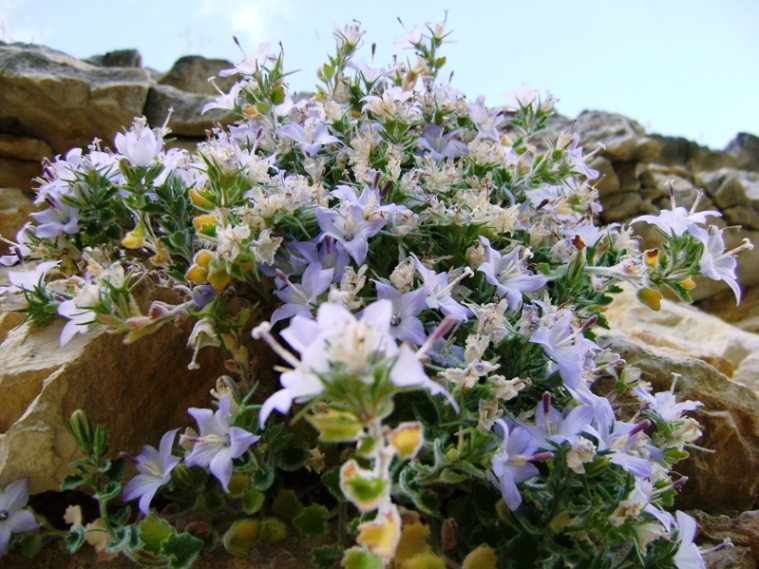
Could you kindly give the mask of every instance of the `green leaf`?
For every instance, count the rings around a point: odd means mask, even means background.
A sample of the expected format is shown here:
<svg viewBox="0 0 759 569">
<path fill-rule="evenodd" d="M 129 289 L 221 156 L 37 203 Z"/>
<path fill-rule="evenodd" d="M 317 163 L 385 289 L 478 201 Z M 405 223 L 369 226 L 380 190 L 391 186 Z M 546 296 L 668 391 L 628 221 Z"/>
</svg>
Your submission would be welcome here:
<svg viewBox="0 0 759 569">
<path fill-rule="evenodd" d="M 333 569 L 337 561 L 342 558 L 344 551 L 342 547 L 338 545 L 330 545 L 326 546 L 321 546 L 313 548 L 312 551 L 311 563 L 318 569 Z"/>
<path fill-rule="evenodd" d="M 287 528 L 283 522 L 278 519 L 273 517 L 269 517 L 264 519 L 261 524 L 260 535 L 260 539 L 265 543 L 271 544 L 283 540 L 287 535 Z"/>
<path fill-rule="evenodd" d="M 139 537 L 145 550 L 154 554 L 159 554 L 162 542 L 172 534 L 175 533 L 171 525 L 166 521 L 160 518 L 154 513 L 151 512 L 139 525 Z"/>
<path fill-rule="evenodd" d="M 272 511 L 279 516 L 290 521 L 297 516 L 303 509 L 303 505 L 295 493 L 291 490 L 281 490 L 277 495 L 272 505 Z"/>
<path fill-rule="evenodd" d="M 85 541 L 86 531 L 84 527 L 78 524 L 76 524 L 71 527 L 65 541 L 67 551 L 72 554 L 77 552 L 81 547 Z"/>
<path fill-rule="evenodd" d="M 246 514 L 251 515 L 257 512 L 261 507 L 265 499 L 265 494 L 262 492 L 253 488 L 247 488 L 242 496 L 242 506 Z"/>
<path fill-rule="evenodd" d="M 346 499 L 340 487 L 340 467 L 337 466 L 332 469 L 324 473 L 321 477 L 321 481 L 327 488 L 332 495 L 340 502 L 345 502 Z"/>
<path fill-rule="evenodd" d="M 83 476 L 77 475 L 66 475 L 63 480 L 61 484 L 61 490 L 69 490 L 74 489 L 86 483 Z"/>
<path fill-rule="evenodd" d="M 275 471 L 269 464 L 262 464 L 260 469 L 252 473 L 251 480 L 252 486 L 256 489 L 262 491 L 268 490 L 273 484 L 275 476 Z"/>
<path fill-rule="evenodd" d="M 341 564 L 345 569 L 383 569 L 384 565 L 381 558 L 377 555 L 372 553 L 365 549 L 357 547 L 353 547 L 345 551 Z"/>
<path fill-rule="evenodd" d="M 178 534 L 174 533 L 167 538 L 161 545 L 161 549 L 160 554 L 169 558 L 169 567 L 172 569 L 186 569 L 190 567 L 197 557 L 203 546 L 203 541 L 187 533 Z"/>
<path fill-rule="evenodd" d="M 96 493 L 95 496 L 96 499 L 101 502 L 105 502 L 110 500 L 118 496 L 121 491 L 121 484 L 114 480 L 110 480 L 106 485 L 103 491 Z"/>
<path fill-rule="evenodd" d="M 310 456 L 310 452 L 306 448 L 299 446 L 293 446 L 283 449 L 279 456 L 278 466 L 283 470 L 288 471 L 294 471 L 299 469 L 303 466 Z"/>
<path fill-rule="evenodd" d="M 20 537 L 20 542 L 24 555 L 31 558 L 37 555 L 42 546 L 42 538 L 40 534 L 35 532 L 26 532 Z"/>
<path fill-rule="evenodd" d="M 318 504 L 314 504 L 303 509 L 293 520 L 294 524 L 305 537 L 312 538 L 318 538 L 323 537 L 328 534 L 329 528 L 327 521 L 330 515 L 328 509 L 322 505 Z"/>
<path fill-rule="evenodd" d="M 113 514 L 110 517 L 111 521 L 113 525 L 118 526 L 125 525 L 128 521 L 130 516 L 131 510 L 130 506 L 126 506 L 119 509 Z"/>
<path fill-rule="evenodd" d="M 122 476 L 125 465 L 125 460 L 121 458 L 110 460 L 106 460 L 104 464 L 97 471 L 107 476 L 111 480 L 118 480 Z"/>
<path fill-rule="evenodd" d="M 229 553 L 239 556 L 244 556 L 251 552 L 256 543 L 258 542 L 261 528 L 261 522 L 257 519 L 249 518 L 236 521 L 227 531 L 224 535 L 222 541 L 225 548 Z"/>
</svg>

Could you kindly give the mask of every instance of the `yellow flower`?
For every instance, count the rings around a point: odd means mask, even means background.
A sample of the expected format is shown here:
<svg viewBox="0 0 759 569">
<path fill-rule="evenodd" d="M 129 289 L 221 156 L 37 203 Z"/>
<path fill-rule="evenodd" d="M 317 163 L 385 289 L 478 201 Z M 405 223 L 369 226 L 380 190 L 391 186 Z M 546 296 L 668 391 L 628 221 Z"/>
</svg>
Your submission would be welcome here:
<svg viewBox="0 0 759 569">
<path fill-rule="evenodd" d="M 388 441 L 394 448 L 401 459 L 413 458 L 417 453 L 421 447 L 424 441 L 423 429 L 421 424 L 417 422 L 407 422 L 401 424 L 392 431 L 388 437 Z"/>
<path fill-rule="evenodd" d="M 358 526 L 359 534 L 356 541 L 361 545 L 365 546 L 369 551 L 379 556 L 386 561 L 390 561 L 394 557 L 401 535 L 401 519 L 396 507 L 392 505 L 386 511 L 378 513 L 377 517 L 372 521 L 363 523 Z"/>
</svg>

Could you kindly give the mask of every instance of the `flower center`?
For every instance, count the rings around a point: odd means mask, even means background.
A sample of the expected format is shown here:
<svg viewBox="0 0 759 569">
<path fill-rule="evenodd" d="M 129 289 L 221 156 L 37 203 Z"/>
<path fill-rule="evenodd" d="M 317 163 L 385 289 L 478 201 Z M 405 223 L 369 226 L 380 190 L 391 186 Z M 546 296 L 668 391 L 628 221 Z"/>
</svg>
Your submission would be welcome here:
<svg viewBox="0 0 759 569">
<path fill-rule="evenodd" d="M 395 327 L 399 326 L 402 322 L 402 318 L 400 314 L 396 313 L 391 316 L 390 322 L 391 326 Z"/>
<path fill-rule="evenodd" d="M 4 521 L 8 519 L 9 518 L 9 514 L 8 510 L 2 509 L 4 510 L 0 510 L 0 521 Z"/>
</svg>

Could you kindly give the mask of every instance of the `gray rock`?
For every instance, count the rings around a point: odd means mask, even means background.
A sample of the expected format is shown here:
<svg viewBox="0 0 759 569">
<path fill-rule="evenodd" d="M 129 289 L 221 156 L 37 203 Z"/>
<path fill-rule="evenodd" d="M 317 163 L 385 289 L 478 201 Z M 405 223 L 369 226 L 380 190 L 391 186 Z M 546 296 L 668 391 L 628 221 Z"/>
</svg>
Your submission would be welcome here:
<svg viewBox="0 0 759 569">
<path fill-rule="evenodd" d="M 711 513 L 726 509 L 747 510 L 755 506 L 759 492 L 759 476 L 741 476 L 736 473 L 755 473 L 759 467 L 759 400 L 754 391 L 727 378 L 710 365 L 698 359 L 668 355 L 626 338 L 607 337 L 602 341 L 630 364 L 642 369 L 644 380 L 651 382 L 655 391 L 669 390 L 674 372 L 680 374 L 676 391 L 679 400 L 699 400 L 705 405 L 692 414 L 702 426 L 704 435 L 696 442 L 707 451 L 692 450 L 689 458 L 677 465 L 676 470 L 689 478 L 676 499 L 676 508 L 681 509 L 697 508 Z"/>
<path fill-rule="evenodd" d="M 701 146 L 694 142 L 681 137 L 673 137 L 651 134 L 650 138 L 656 141 L 660 147 L 660 155 L 654 160 L 659 164 L 670 166 L 680 166 L 693 173 L 714 170 L 725 167 L 735 167 L 735 159 L 730 155 Z"/>
<path fill-rule="evenodd" d="M 156 85 L 149 90 L 144 110 L 144 115 L 150 125 L 157 126 L 162 125 L 169 114 L 169 109 L 173 109 L 168 126 L 171 128 L 173 134 L 179 136 L 204 138 L 207 130 L 218 124 L 231 124 L 234 120 L 234 115 L 219 109 L 213 109 L 201 115 L 200 111 L 204 105 L 214 100 L 213 96 L 186 92 L 167 85 Z"/>
<path fill-rule="evenodd" d="M 102 55 L 97 55 L 86 59 L 85 61 L 94 65 L 104 67 L 125 67 L 138 68 L 142 67 L 142 57 L 138 50 L 134 49 L 126 49 L 112 51 Z"/>
<path fill-rule="evenodd" d="M 731 156 L 735 159 L 736 167 L 744 170 L 759 171 L 759 137 L 749 133 L 739 133 L 725 148 L 725 153 Z"/>
<path fill-rule="evenodd" d="M 57 51 L 40 46 L 18 44 L 0 44 L 0 133 L 43 140 L 56 153 L 62 153 L 73 146 L 87 146 L 95 136 L 109 141 L 125 125 L 129 125 L 134 117 L 142 114 L 151 82 L 148 70 L 132 68 L 106 68 L 93 66 Z"/>
<path fill-rule="evenodd" d="M 593 111 L 585 111 L 576 118 L 573 130 L 580 133 L 581 137 L 580 143 L 588 151 L 593 150 L 599 143 L 605 147 L 600 153 L 613 162 L 635 161 L 640 162 L 652 162 L 659 154 L 659 143 L 645 136 L 645 131 L 640 124 L 633 120 L 617 114 Z"/>
<path fill-rule="evenodd" d="M 167 85 L 186 92 L 218 96 L 217 91 L 209 81 L 209 78 L 214 77 L 217 85 L 223 92 L 228 92 L 235 82 L 235 76 L 227 77 L 219 77 L 219 70 L 232 68 L 233 64 L 227 60 L 219 59 L 209 59 L 195 55 L 188 55 L 180 58 L 176 61 L 170 71 L 163 75 L 157 83 Z"/>
</svg>

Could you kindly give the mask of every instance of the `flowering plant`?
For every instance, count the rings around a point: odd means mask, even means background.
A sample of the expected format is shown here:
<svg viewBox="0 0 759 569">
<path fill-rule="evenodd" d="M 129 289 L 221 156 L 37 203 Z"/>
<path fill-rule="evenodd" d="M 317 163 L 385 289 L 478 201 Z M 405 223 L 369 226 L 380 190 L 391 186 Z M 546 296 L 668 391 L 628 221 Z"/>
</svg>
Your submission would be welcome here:
<svg viewBox="0 0 759 569">
<path fill-rule="evenodd" d="M 336 51 L 317 72 L 320 84 L 313 96 L 295 98 L 288 92 L 282 54 L 270 54 L 266 45 L 221 75 L 239 75 L 240 81 L 206 108 L 225 108 L 239 118 L 232 127 L 215 129 L 194 153 L 164 146 L 167 128 L 150 129 L 143 118 L 114 140 L 116 149 L 75 149 L 47 164 L 37 200 L 49 206 L 21 231 L 5 264 L 23 263 L 2 292 L 7 305 L 25 312 L 32 326 L 66 318 L 60 342 L 102 326 L 132 342 L 171 321 L 193 319 L 191 370 L 199 350 L 210 345 L 230 352 L 232 375 L 216 380 L 217 410 L 189 409 L 201 431 L 167 432 L 157 449 L 147 445 L 138 456 L 106 459 L 105 431 L 77 412 L 69 425 L 86 457 L 63 486 L 90 485 L 101 504 L 101 526 L 90 530 L 74 522 L 68 546 L 74 552 L 94 530 L 100 532 L 104 549 L 145 563 L 184 567 L 220 539 L 229 552 L 246 555 L 257 543 L 280 540 L 295 525 L 304 536 L 321 540 L 312 557 L 318 567 L 444 567 L 448 562 L 467 567 L 703 567 L 688 515 L 666 511 L 684 480 L 671 472 L 700 434 L 698 423 L 684 415 L 700 403 L 676 401 L 673 392 L 652 394 L 638 372 L 597 342 L 596 330 L 607 327 L 603 312 L 626 282 L 655 311 L 666 288 L 687 302 L 697 274 L 724 281 L 741 297 L 735 278 L 735 251 L 725 252 L 720 230 L 704 224 L 719 212 L 691 212 L 675 207 L 634 221 L 654 225 L 665 239 L 660 249 L 641 251 L 629 225 L 595 226 L 600 207 L 591 168 L 575 133 L 563 133 L 542 148 L 537 136 L 553 111 L 553 100 L 522 86 L 505 109 L 489 108 L 482 97 L 472 101 L 439 78 L 447 32 L 441 24 L 413 30 L 397 44 L 411 55 L 379 70 L 353 61 L 364 34 L 355 24 L 335 29 Z M 263 400 L 247 346 L 263 339 L 278 357 L 281 388 Z M 181 534 L 162 511 L 149 510 L 156 495 L 205 513 L 212 530 Z M 134 293 L 146 280 L 174 291 L 179 301 L 140 308 Z M 123 508 L 113 515 L 104 504 L 120 495 L 124 461 L 135 463 L 138 473 L 124 488 L 123 499 L 139 499 L 140 518 Z M 288 487 L 287 472 L 301 469 L 309 483 Z M 330 492 L 315 492 L 314 481 Z"/>
</svg>

